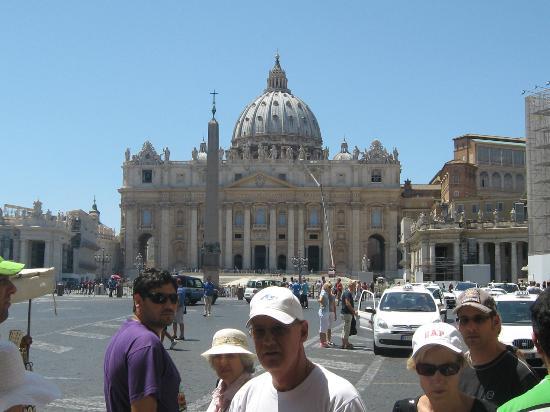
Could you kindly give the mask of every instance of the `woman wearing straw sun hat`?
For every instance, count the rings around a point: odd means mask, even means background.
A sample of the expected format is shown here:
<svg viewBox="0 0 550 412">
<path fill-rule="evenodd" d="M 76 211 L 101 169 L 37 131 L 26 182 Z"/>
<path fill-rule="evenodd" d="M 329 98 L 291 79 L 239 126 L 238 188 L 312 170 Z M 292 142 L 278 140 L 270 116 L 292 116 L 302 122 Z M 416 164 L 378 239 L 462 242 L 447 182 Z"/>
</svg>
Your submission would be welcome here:
<svg viewBox="0 0 550 412">
<path fill-rule="evenodd" d="M 55 384 L 47 381 L 42 377 L 36 373 L 25 370 L 18 348 L 10 342 L 0 342 L 0 365 L 2 365 L 0 376 L 0 411 L 18 412 L 23 410 L 23 405 L 28 405 L 43 406 L 61 397 L 61 393 Z"/>
<path fill-rule="evenodd" d="M 256 355 L 250 352 L 246 334 L 239 330 L 235 329 L 222 329 L 214 334 L 211 348 L 201 355 L 207 359 L 219 378 L 218 384 L 213 393 L 213 398 L 207 412 L 222 412 L 227 410 L 235 393 L 251 378 L 254 371 L 254 363 Z"/>
</svg>

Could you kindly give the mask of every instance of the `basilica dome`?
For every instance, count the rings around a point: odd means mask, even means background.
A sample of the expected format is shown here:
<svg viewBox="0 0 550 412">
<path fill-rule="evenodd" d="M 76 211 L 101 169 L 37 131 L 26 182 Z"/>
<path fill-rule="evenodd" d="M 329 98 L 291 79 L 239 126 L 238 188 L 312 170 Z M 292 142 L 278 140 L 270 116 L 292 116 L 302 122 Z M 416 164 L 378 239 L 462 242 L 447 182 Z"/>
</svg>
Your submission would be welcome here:
<svg viewBox="0 0 550 412">
<path fill-rule="evenodd" d="M 316 118 L 307 104 L 299 98 L 293 95 L 287 85 L 286 73 L 280 66 L 279 57 L 277 53 L 274 67 L 270 71 L 265 92 L 247 105 L 239 117 L 233 132 L 232 141 L 232 151 L 241 156 L 244 150 L 250 153 L 250 158 L 261 157 L 264 150 L 261 146 L 265 147 L 266 156 L 274 158 L 280 158 L 290 153 L 296 157 L 300 151 L 309 159 L 317 159 L 322 157 L 322 141 L 320 129 Z"/>
</svg>

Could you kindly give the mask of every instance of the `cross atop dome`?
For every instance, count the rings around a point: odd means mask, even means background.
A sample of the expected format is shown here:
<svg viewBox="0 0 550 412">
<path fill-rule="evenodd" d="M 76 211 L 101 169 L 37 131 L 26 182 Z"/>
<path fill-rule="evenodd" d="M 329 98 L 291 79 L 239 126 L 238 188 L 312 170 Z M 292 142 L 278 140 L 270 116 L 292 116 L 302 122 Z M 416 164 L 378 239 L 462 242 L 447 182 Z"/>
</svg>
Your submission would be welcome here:
<svg viewBox="0 0 550 412">
<path fill-rule="evenodd" d="M 290 90 L 287 86 L 287 80 L 285 71 L 281 68 L 280 63 L 280 56 L 278 52 L 275 55 L 275 63 L 274 68 L 270 70 L 268 79 L 267 80 L 267 87 L 265 92 L 274 91 L 279 91 L 291 94 Z"/>
</svg>

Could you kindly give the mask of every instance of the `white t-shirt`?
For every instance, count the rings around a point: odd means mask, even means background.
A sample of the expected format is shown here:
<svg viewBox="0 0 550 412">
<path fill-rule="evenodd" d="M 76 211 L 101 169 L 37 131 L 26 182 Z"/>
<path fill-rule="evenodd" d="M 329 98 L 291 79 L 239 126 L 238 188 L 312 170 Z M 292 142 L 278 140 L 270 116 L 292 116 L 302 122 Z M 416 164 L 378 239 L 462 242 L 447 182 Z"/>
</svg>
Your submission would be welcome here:
<svg viewBox="0 0 550 412">
<path fill-rule="evenodd" d="M 267 372 L 249 381 L 237 392 L 232 401 L 229 412 L 255 412 L 259 411 L 266 412 L 351 412 L 364 412 L 366 408 L 359 394 L 353 385 L 345 379 L 327 370 L 318 364 L 315 367 L 306 379 L 299 385 L 290 391 L 278 392 L 273 385 L 271 375 Z"/>
</svg>

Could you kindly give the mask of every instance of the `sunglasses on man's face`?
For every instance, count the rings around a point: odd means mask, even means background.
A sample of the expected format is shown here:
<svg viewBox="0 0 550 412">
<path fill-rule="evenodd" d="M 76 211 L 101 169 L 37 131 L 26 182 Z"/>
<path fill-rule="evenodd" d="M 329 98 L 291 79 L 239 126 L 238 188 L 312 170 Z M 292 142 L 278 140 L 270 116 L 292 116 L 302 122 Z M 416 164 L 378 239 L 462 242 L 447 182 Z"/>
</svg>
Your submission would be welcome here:
<svg viewBox="0 0 550 412">
<path fill-rule="evenodd" d="M 167 302 L 169 299 L 172 304 L 176 304 L 178 301 L 178 295 L 175 293 L 171 294 L 167 294 L 156 292 L 158 293 L 149 293 L 142 296 L 145 298 L 149 298 L 153 303 L 158 304 L 163 304 Z"/>
<path fill-rule="evenodd" d="M 483 323 L 491 317 L 490 315 L 476 315 L 472 317 L 463 316 L 459 316 L 456 321 L 462 326 L 468 325 L 467 324 L 472 320 L 475 324 L 479 325 Z"/>
<path fill-rule="evenodd" d="M 416 364 L 416 370 L 419 375 L 426 376 L 432 376 L 438 371 L 444 376 L 450 376 L 455 375 L 459 372 L 460 368 L 460 364 L 454 362 L 452 363 L 448 363 L 437 365 L 426 363 L 420 363 Z"/>
</svg>

